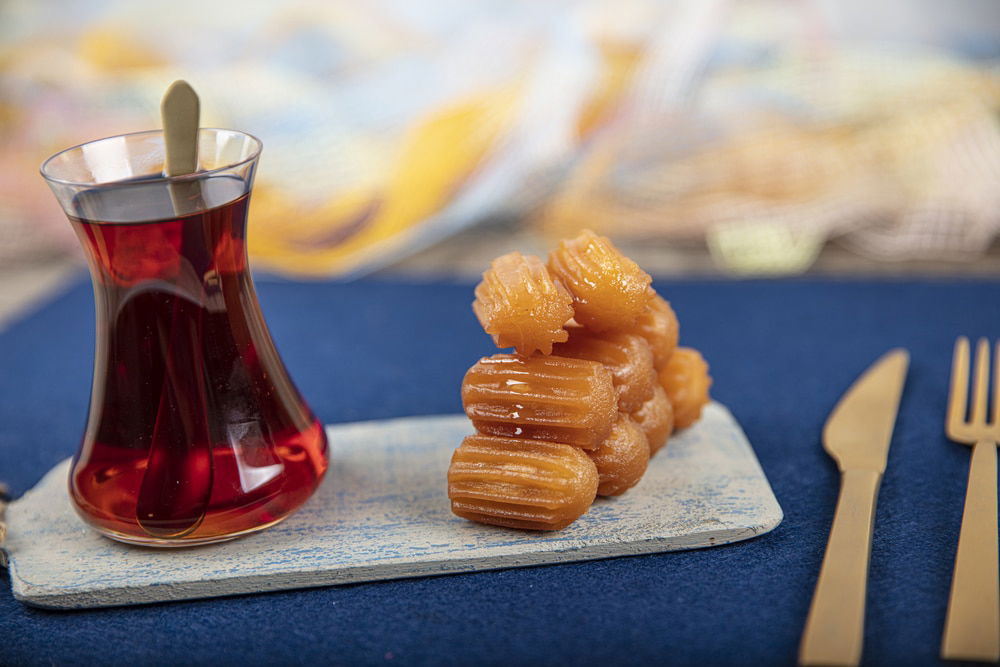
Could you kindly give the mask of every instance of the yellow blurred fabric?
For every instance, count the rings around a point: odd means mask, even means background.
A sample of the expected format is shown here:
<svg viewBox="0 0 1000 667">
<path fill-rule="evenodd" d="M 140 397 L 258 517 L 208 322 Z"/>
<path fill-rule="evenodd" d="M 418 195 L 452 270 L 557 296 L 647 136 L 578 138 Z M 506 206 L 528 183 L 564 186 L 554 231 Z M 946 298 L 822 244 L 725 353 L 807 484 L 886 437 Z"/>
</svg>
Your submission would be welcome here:
<svg viewBox="0 0 1000 667">
<path fill-rule="evenodd" d="M 404 139 L 395 163 L 382 188 L 337 194 L 329 203 L 302 217 L 292 213 L 296 207 L 273 192 L 257 193 L 251 206 L 250 250 L 263 266 L 303 274 L 317 276 L 348 272 L 365 262 L 373 247 L 384 253 L 388 244 L 397 245 L 406 241 L 406 232 L 442 209 L 453 194 L 481 163 L 509 120 L 516 93 L 512 91 L 500 91 L 458 103 L 434 113 L 411 129 Z"/>
</svg>

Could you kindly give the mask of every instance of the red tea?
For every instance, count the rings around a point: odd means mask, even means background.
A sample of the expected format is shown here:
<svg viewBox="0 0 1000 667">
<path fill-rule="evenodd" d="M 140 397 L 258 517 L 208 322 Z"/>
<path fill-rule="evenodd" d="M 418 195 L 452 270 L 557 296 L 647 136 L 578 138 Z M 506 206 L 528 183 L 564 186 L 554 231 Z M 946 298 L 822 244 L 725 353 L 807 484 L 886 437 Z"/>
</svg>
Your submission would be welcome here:
<svg viewBox="0 0 1000 667">
<path fill-rule="evenodd" d="M 196 201 L 179 201 L 162 180 L 82 191 L 74 198 L 71 220 L 88 257 L 94 284 L 97 326 L 96 355 L 90 417 L 81 450 L 75 460 L 70 483 L 72 498 L 83 517 L 111 537 L 140 543 L 207 542 L 272 525 L 303 503 L 313 492 L 327 468 L 325 433 L 291 382 L 273 344 L 261 314 L 247 266 L 245 239 L 248 187 L 237 177 L 204 178 L 195 189 L 179 191 Z M 175 208 L 196 212 L 176 217 Z"/>
</svg>

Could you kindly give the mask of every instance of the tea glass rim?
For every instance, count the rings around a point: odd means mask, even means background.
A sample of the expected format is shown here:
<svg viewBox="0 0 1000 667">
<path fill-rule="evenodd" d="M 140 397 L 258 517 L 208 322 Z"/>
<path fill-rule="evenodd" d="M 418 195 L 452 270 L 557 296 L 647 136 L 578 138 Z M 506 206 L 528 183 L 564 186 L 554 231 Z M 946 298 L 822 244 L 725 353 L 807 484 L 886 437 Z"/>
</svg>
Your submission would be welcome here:
<svg viewBox="0 0 1000 667">
<path fill-rule="evenodd" d="M 165 130 L 159 129 L 137 131 L 108 136 L 83 142 L 58 151 L 44 160 L 39 168 L 40 175 L 48 182 L 73 187 L 95 187 L 149 184 L 151 182 L 185 182 L 202 179 L 207 176 L 241 167 L 258 159 L 264 143 L 256 136 L 247 132 L 227 128 L 201 127 L 197 132 L 231 133 L 249 138 L 253 143 L 253 150 L 246 158 L 212 168 L 179 175 L 163 175 L 139 181 L 124 180 L 92 181 L 81 181 L 56 177 L 46 171 L 51 162 L 68 153 L 80 150 L 86 146 L 114 139 L 144 135 L 163 135 Z"/>
</svg>

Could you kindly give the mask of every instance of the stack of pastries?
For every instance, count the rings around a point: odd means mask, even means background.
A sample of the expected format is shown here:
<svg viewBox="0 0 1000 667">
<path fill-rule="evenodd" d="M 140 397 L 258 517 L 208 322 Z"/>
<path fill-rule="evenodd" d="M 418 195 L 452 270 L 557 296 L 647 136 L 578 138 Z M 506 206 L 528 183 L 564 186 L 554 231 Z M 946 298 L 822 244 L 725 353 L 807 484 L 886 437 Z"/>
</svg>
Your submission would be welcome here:
<svg viewBox="0 0 1000 667">
<path fill-rule="evenodd" d="M 575 238 L 562 241 L 544 264 L 539 257 L 513 252 L 494 259 L 476 289 L 473 311 L 499 348 L 514 348 L 515 354 L 498 354 L 480 359 L 466 374 L 462 386 L 462 403 L 478 434 L 466 437 L 453 455 L 448 474 L 448 492 L 454 514 L 481 523 L 532 530 L 559 530 L 586 512 L 597 495 L 615 497 L 640 481 L 651 457 L 663 448 L 671 434 L 696 422 L 709 398 L 710 379 L 706 362 L 695 349 L 678 346 L 679 324 L 670 304 L 652 290 L 650 277 L 605 238 L 586 230 Z"/>
</svg>

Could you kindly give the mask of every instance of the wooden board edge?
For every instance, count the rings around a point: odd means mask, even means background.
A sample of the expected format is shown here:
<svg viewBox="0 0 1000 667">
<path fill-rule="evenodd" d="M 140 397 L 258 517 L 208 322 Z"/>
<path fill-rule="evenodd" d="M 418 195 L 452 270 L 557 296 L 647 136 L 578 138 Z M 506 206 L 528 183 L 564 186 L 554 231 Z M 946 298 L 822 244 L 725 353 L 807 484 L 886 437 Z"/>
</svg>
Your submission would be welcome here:
<svg viewBox="0 0 1000 667">
<path fill-rule="evenodd" d="M 329 571 L 323 570 L 289 573 L 277 576 L 273 574 L 245 576 L 217 580 L 164 584 L 93 591 L 83 590 L 50 594 L 11 573 L 12 589 L 16 600 L 33 607 L 56 610 L 115 607 L 231 596 L 426 577 L 549 565 L 694 550 L 745 541 L 769 533 L 779 525 L 784 517 L 780 507 L 774 502 L 774 514 L 764 523 L 739 530 L 707 531 L 682 538 L 652 538 L 632 543 L 628 553 L 609 552 L 609 548 L 620 548 L 622 545 L 591 545 L 558 552 L 532 552 L 514 555 L 500 555 L 470 559 L 450 559 L 391 565 L 373 565 Z M 155 590 L 155 597 L 144 593 Z"/>
</svg>

